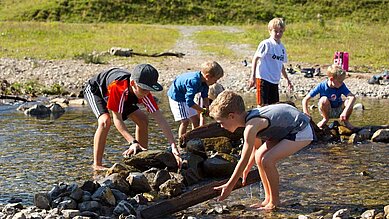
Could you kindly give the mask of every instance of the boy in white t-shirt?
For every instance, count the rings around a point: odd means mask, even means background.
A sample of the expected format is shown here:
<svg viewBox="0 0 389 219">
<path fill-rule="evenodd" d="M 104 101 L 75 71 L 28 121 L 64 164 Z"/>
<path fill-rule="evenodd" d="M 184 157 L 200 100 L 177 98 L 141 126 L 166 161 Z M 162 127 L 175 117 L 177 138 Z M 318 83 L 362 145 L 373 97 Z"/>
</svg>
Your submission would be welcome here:
<svg viewBox="0 0 389 219">
<path fill-rule="evenodd" d="M 281 43 L 281 39 L 285 30 L 285 23 L 282 18 L 274 18 L 269 22 L 268 27 L 270 38 L 262 41 L 259 45 L 252 60 L 252 67 L 251 71 L 252 73 L 249 82 L 249 88 L 256 86 L 257 91 L 256 98 L 258 107 L 279 102 L 278 84 L 282 73 L 283 77 L 287 79 L 289 89 L 292 89 L 292 84 L 287 75 L 283 64 L 287 62 L 287 56 L 285 46 Z"/>
</svg>

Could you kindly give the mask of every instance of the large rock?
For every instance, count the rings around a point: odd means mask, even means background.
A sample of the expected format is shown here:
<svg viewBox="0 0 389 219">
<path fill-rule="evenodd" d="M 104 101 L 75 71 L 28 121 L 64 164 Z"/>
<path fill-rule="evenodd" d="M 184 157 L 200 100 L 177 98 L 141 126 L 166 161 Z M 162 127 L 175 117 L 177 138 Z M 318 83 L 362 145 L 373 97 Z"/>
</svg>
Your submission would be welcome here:
<svg viewBox="0 0 389 219">
<path fill-rule="evenodd" d="M 371 139 L 374 142 L 382 142 L 389 143 L 389 129 L 380 129 L 376 131 L 373 135 Z"/>
<path fill-rule="evenodd" d="M 143 174 L 144 173 L 134 172 L 132 173 L 130 173 L 126 180 L 129 184 L 132 191 L 137 194 L 139 193 L 148 192 L 152 190 L 147 179 Z"/>
<path fill-rule="evenodd" d="M 146 151 L 140 152 L 128 158 L 124 158 L 124 163 L 127 165 L 132 166 L 142 171 L 145 171 L 153 167 L 160 169 L 163 169 L 168 168 L 168 170 L 172 170 L 173 171 L 177 170 L 177 163 L 173 154 L 169 152 L 160 150 L 148 150 Z"/>
<path fill-rule="evenodd" d="M 215 156 L 204 161 L 203 168 L 203 169 L 207 176 L 212 177 L 219 177 L 230 176 L 234 170 L 237 163 L 237 159 L 234 157 L 230 155 L 226 154 L 219 154 Z"/>
</svg>

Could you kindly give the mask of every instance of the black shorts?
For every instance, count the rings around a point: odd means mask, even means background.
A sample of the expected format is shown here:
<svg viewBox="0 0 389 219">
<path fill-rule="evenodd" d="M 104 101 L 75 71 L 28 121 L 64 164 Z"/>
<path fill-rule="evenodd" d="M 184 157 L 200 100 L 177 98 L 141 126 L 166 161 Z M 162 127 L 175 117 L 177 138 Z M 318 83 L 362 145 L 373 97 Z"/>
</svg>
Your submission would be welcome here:
<svg viewBox="0 0 389 219">
<path fill-rule="evenodd" d="M 88 83 L 85 88 L 84 91 L 84 96 L 91 108 L 97 119 L 103 114 L 105 113 L 109 113 L 109 111 L 107 107 L 107 101 L 104 97 L 103 98 L 99 89 L 95 87 L 93 87 Z M 125 106 L 124 111 L 122 114 L 122 117 L 123 121 L 127 119 L 129 115 L 139 109 L 139 107 L 135 104 L 126 104 L 126 108 Z"/>
<path fill-rule="evenodd" d="M 256 85 L 257 93 L 256 98 L 257 96 L 257 105 L 263 106 L 266 105 L 273 104 L 279 102 L 279 93 L 278 84 L 274 84 L 262 79 L 258 79 L 257 77 L 256 81 Z"/>
</svg>

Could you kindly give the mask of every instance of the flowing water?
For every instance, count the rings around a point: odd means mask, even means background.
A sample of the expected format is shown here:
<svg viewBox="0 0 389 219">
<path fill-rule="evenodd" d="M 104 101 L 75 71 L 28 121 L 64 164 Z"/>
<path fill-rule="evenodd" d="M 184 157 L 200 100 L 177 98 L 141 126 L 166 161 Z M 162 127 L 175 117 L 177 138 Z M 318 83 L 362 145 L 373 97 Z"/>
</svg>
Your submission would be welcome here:
<svg viewBox="0 0 389 219">
<path fill-rule="evenodd" d="M 0 205 L 5 205 L 10 198 L 21 198 L 26 205 L 32 205 L 34 193 L 50 190 L 54 184 L 61 182 L 70 183 L 75 182 L 79 184 L 94 177 L 91 169 L 93 136 L 96 127 L 96 121 L 89 107 L 78 107 L 68 108 L 62 116 L 56 119 L 52 118 L 40 119 L 29 117 L 16 110 L 17 104 L 12 105 L 0 105 Z M 389 145 L 384 143 L 372 143 L 352 145 L 339 143 L 335 144 L 328 143 L 311 145 L 281 162 L 278 167 L 281 178 L 280 195 L 285 207 L 273 213 L 246 210 L 243 215 L 272 218 L 281 218 L 298 214 L 306 214 L 325 209 L 347 207 L 356 208 L 364 206 L 381 206 L 389 204 Z M 351 121 L 355 126 L 376 125 L 384 125 L 389 124 L 389 100 L 357 99 L 367 107 L 365 111 L 353 113 Z M 259 182 L 251 186 L 233 192 L 227 200 L 222 202 L 210 201 L 197 205 L 186 210 L 186 214 L 196 214 L 203 209 L 212 208 L 219 205 L 225 205 L 229 206 L 243 204 L 247 206 L 263 198 L 263 194 Z M 121 161 L 121 152 L 126 149 L 124 140 L 113 126 L 108 137 L 104 163 L 109 166 L 116 162 Z M 161 131 L 155 123 L 150 121 L 150 143 L 149 148 L 167 148 L 167 143 Z M 179 126 L 173 121 L 165 96 L 156 96 L 163 100 L 160 107 L 174 130 Z M 245 97 L 247 107 L 254 104 L 252 94 Z M 319 116 L 316 110 L 313 114 L 314 121 L 318 121 Z M 132 122 L 126 122 L 132 133 L 134 126 Z M 221 217 L 225 216 L 205 215 L 201 217 Z M 368 173 L 362 176 L 362 172 Z"/>
</svg>

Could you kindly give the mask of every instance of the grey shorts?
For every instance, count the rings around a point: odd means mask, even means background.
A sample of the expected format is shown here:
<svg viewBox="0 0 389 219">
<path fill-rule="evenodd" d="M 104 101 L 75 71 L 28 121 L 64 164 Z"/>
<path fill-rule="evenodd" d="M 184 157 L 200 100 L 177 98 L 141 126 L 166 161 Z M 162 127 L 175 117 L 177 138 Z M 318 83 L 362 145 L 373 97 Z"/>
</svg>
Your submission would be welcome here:
<svg viewBox="0 0 389 219">
<path fill-rule="evenodd" d="M 332 118 L 339 118 L 343 110 L 343 106 L 342 105 L 336 108 L 331 108 L 329 113 L 329 117 Z"/>
<path fill-rule="evenodd" d="M 293 141 L 304 141 L 311 140 L 311 141 L 315 139 L 315 136 L 313 128 L 309 123 L 304 129 L 294 134 L 290 134 L 285 137 L 285 139 Z"/>
</svg>

